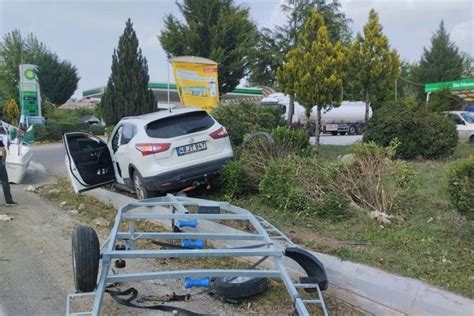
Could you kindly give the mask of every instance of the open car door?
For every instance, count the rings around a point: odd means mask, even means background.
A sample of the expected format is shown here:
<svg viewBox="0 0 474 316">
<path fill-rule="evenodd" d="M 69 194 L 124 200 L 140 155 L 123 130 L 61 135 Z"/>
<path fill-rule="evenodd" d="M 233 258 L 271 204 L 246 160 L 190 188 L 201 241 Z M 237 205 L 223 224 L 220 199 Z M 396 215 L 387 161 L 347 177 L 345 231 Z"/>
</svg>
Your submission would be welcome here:
<svg viewBox="0 0 474 316">
<path fill-rule="evenodd" d="M 75 132 L 63 134 L 63 138 L 66 151 L 66 166 L 70 180 L 76 193 L 82 192 L 110 184 L 115 181 L 115 174 L 110 152 L 107 146 L 103 141 L 96 137 L 85 133 Z"/>
</svg>

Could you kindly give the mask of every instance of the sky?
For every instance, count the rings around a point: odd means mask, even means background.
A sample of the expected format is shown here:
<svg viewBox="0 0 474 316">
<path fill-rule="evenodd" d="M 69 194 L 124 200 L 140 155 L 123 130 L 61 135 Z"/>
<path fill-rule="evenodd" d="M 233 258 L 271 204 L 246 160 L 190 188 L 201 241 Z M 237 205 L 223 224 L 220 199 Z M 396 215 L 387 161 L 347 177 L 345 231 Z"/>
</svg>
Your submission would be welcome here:
<svg viewBox="0 0 474 316">
<path fill-rule="evenodd" d="M 163 19 L 168 13 L 181 18 L 175 2 L 170 0 L 83 0 L 79 1 L 73 0 L 44 1 L 38 0 L 0 0 L 0 37 L 17 28 L 25 35 L 32 32 L 62 59 L 67 59 L 77 67 L 81 79 L 74 97 L 81 98 L 83 90 L 105 86 L 110 75 L 111 57 L 125 26 L 126 19 L 131 18 L 143 52 L 148 61 L 150 80 L 154 82 L 167 82 L 167 63 L 165 54 L 157 38 L 164 25 Z M 341 0 L 343 12 L 352 20 L 351 27 L 354 35 L 362 30 L 363 26 L 367 21 L 368 13 L 372 7 L 379 13 L 380 21 L 392 47 L 398 51 L 402 59 L 412 62 L 419 60 L 424 47 L 430 47 L 430 39 L 443 19 L 451 38 L 461 50 L 469 53 L 474 56 L 474 0 Z M 249 7 L 252 19 L 259 29 L 263 27 L 272 28 L 276 25 L 285 25 L 286 18 L 280 7 L 284 0 L 234 0 L 237 4 Z"/>
</svg>

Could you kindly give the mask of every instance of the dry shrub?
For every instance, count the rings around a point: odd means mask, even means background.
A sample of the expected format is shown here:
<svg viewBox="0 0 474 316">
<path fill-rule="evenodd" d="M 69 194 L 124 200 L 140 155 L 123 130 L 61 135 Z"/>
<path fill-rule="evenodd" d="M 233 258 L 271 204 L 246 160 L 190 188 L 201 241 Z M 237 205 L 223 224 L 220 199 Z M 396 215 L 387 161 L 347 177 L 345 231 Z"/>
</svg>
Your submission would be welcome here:
<svg viewBox="0 0 474 316">
<path fill-rule="evenodd" d="M 392 142 L 389 146 L 385 148 L 378 146 L 374 143 L 368 143 L 358 144 L 353 147 L 353 161 L 342 166 L 336 181 L 342 191 L 357 205 L 370 211 L 376 211 L 388 214 L 392 211 L 402 193 L 403 193 L 410 187 L 413 182 L 413 172 L 405 162 L 392 160 L 396 152 L 397 146 L 397 142 Z"/>
<path fill-rule="evenodd" d="M 305 130 L 291 129 L 287 127 L 278 127 L 273 129 L 271 135 L 264 133 L 257 133 L 252 135 L 248 135 L 243 144 L 240 154 L 240 163 L 244 171 L 248 176 L 253 186 L 257 187 L 266 172 L 267 167 L 270 160 L 280 160 L 293 155 L 304 157 L 311 155 L 312 149 L 309 143 L 309 135 Z"/>
<path fill-rule="evenodd" d="M 260 138 L 255 138 L 246 143 L 240 154 L 240 163 L 242 168 L 247 175 L 252 186 L 257 187 L 266 172 L 269 161 L 282 159 L 289 154 L 286 150 L 281 151 L 280 148 L 271 143 L 269 143 L 267 139 L 258 137 Z"/>
</svg>

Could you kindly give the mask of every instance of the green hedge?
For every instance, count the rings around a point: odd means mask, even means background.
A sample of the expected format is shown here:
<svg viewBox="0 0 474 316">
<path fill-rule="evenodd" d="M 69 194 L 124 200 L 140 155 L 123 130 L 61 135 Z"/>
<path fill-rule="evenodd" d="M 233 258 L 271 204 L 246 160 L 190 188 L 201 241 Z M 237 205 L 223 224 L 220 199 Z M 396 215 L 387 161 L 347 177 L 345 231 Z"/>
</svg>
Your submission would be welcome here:
<svg viewBox="0 0 474 316">
<path fill-rule="evenodd" d="M 226 127 L 231 141 L 234 146 L 239 146 L 243 142 L 245 135 L 260 131 L 265 131 L 269 132 L 274 128 L 284 124 L 281 111 L 279 108 L 264 106 L 259 105 L 253 102 L 245 101 L 240 101 L 238 102 L 233 102 L 221 105 L 214 109 L 211 114 L 219 123 Z"/>
<path fill-rule="evenodd" d="M 251 188 L 249 184 L 248 178 L 238 161 L 230 161 L 223 166 L 220 170 L 218 179 L 216 183 L 220 190 L 224 192 L 228 197 L 233 198 L 242 196 L 250 192 Z"/>
<path fill-rule="evenodd" d="M 377 144 L 385 147 L 389 145 L 392 140 L 397 139 L 400 143 L 397 149 L 396 157 L 404 159 L 413 159 L 419 156 L 426 159 L 437 159 L 449 156 L 453 153 L 458 142 L 458 135 L 455 124 L 445 117 L 435 113 L 431 113 L 423 109 L 412 109 L 408 108 L 402 104 L 394 103 L 389 103 L 382 108 L 375 112 L 373 117 L 369 120 L 364 133 L 364 142 L 372 141 Z"/>
<path fill-rule="evenodd" d="M 104 135 L 105 133 L 105 127 L 101 125 L 97 124 L 94 124 L 89 127 L 89 132 L 94 135 Z"/>
<path fill-rule="evenodd" d="M 37 141 L 56 141 L 61 140 L 64 133 L 75 132 L 89 132 L 89 125 L 81 120 L 62 120 L 60 121 L 52 119 L 47 119 L 44 126 L 38 124 L 34 125 L 35 139 Z"/>
<path fill-rule="evenodd" d="M 452 164 L 447 171 L 448 187 L 448 192 L 450 197 L 450 201 L 457 210 L 468 218 L 470 219 L 474 219 L 474 156 L 471 156 L 470 158 L 458 161 Z"/>
<path fill-rule="evenodd" d="M 261 196 L 268 205 L 279 209 L 283 211 L 298 213 L 308 211 L 312 209 L 312 205 L 308 199 L 305 189 L 299 185 L 297 173 L 298 165 L 294 159 L 286 159 L 282 160 L 274 160 L 270 161 L 267 167 L 266 172 L 259 186 Z"/>
</svg>

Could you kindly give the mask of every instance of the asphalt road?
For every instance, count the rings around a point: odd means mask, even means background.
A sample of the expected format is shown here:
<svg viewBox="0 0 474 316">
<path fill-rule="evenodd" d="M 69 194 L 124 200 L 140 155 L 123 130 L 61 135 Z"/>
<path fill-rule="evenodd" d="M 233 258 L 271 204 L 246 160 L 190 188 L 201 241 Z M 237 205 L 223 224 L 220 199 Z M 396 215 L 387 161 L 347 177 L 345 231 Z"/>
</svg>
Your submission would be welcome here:
<svg viewBox="0 0 474 316">
<path fill-rule="evenodd" d="M 320 143 L 323 145 L 351 145 L 358 141 L 362 140 L 362 135 L 346 135 L 342 136 L 340 135 L 336 136 L 328 135 L 321 135 L 320 138 Z M 315 136 L 310 138 L 310 144 L 314 144 L 315 140 Z"/>
<path fill-rule="evenodd" d="M 37 185 L 53 181 L 57 177 L 67 177 L 67 173 L 65 165 L 65 151 L 63 143 L 53 143 L 49 144 L 35 145 L 30 147 L 33 154 L 31 162 L 24 179 L 22 183 L 27 184 Z"/>
</svg>

